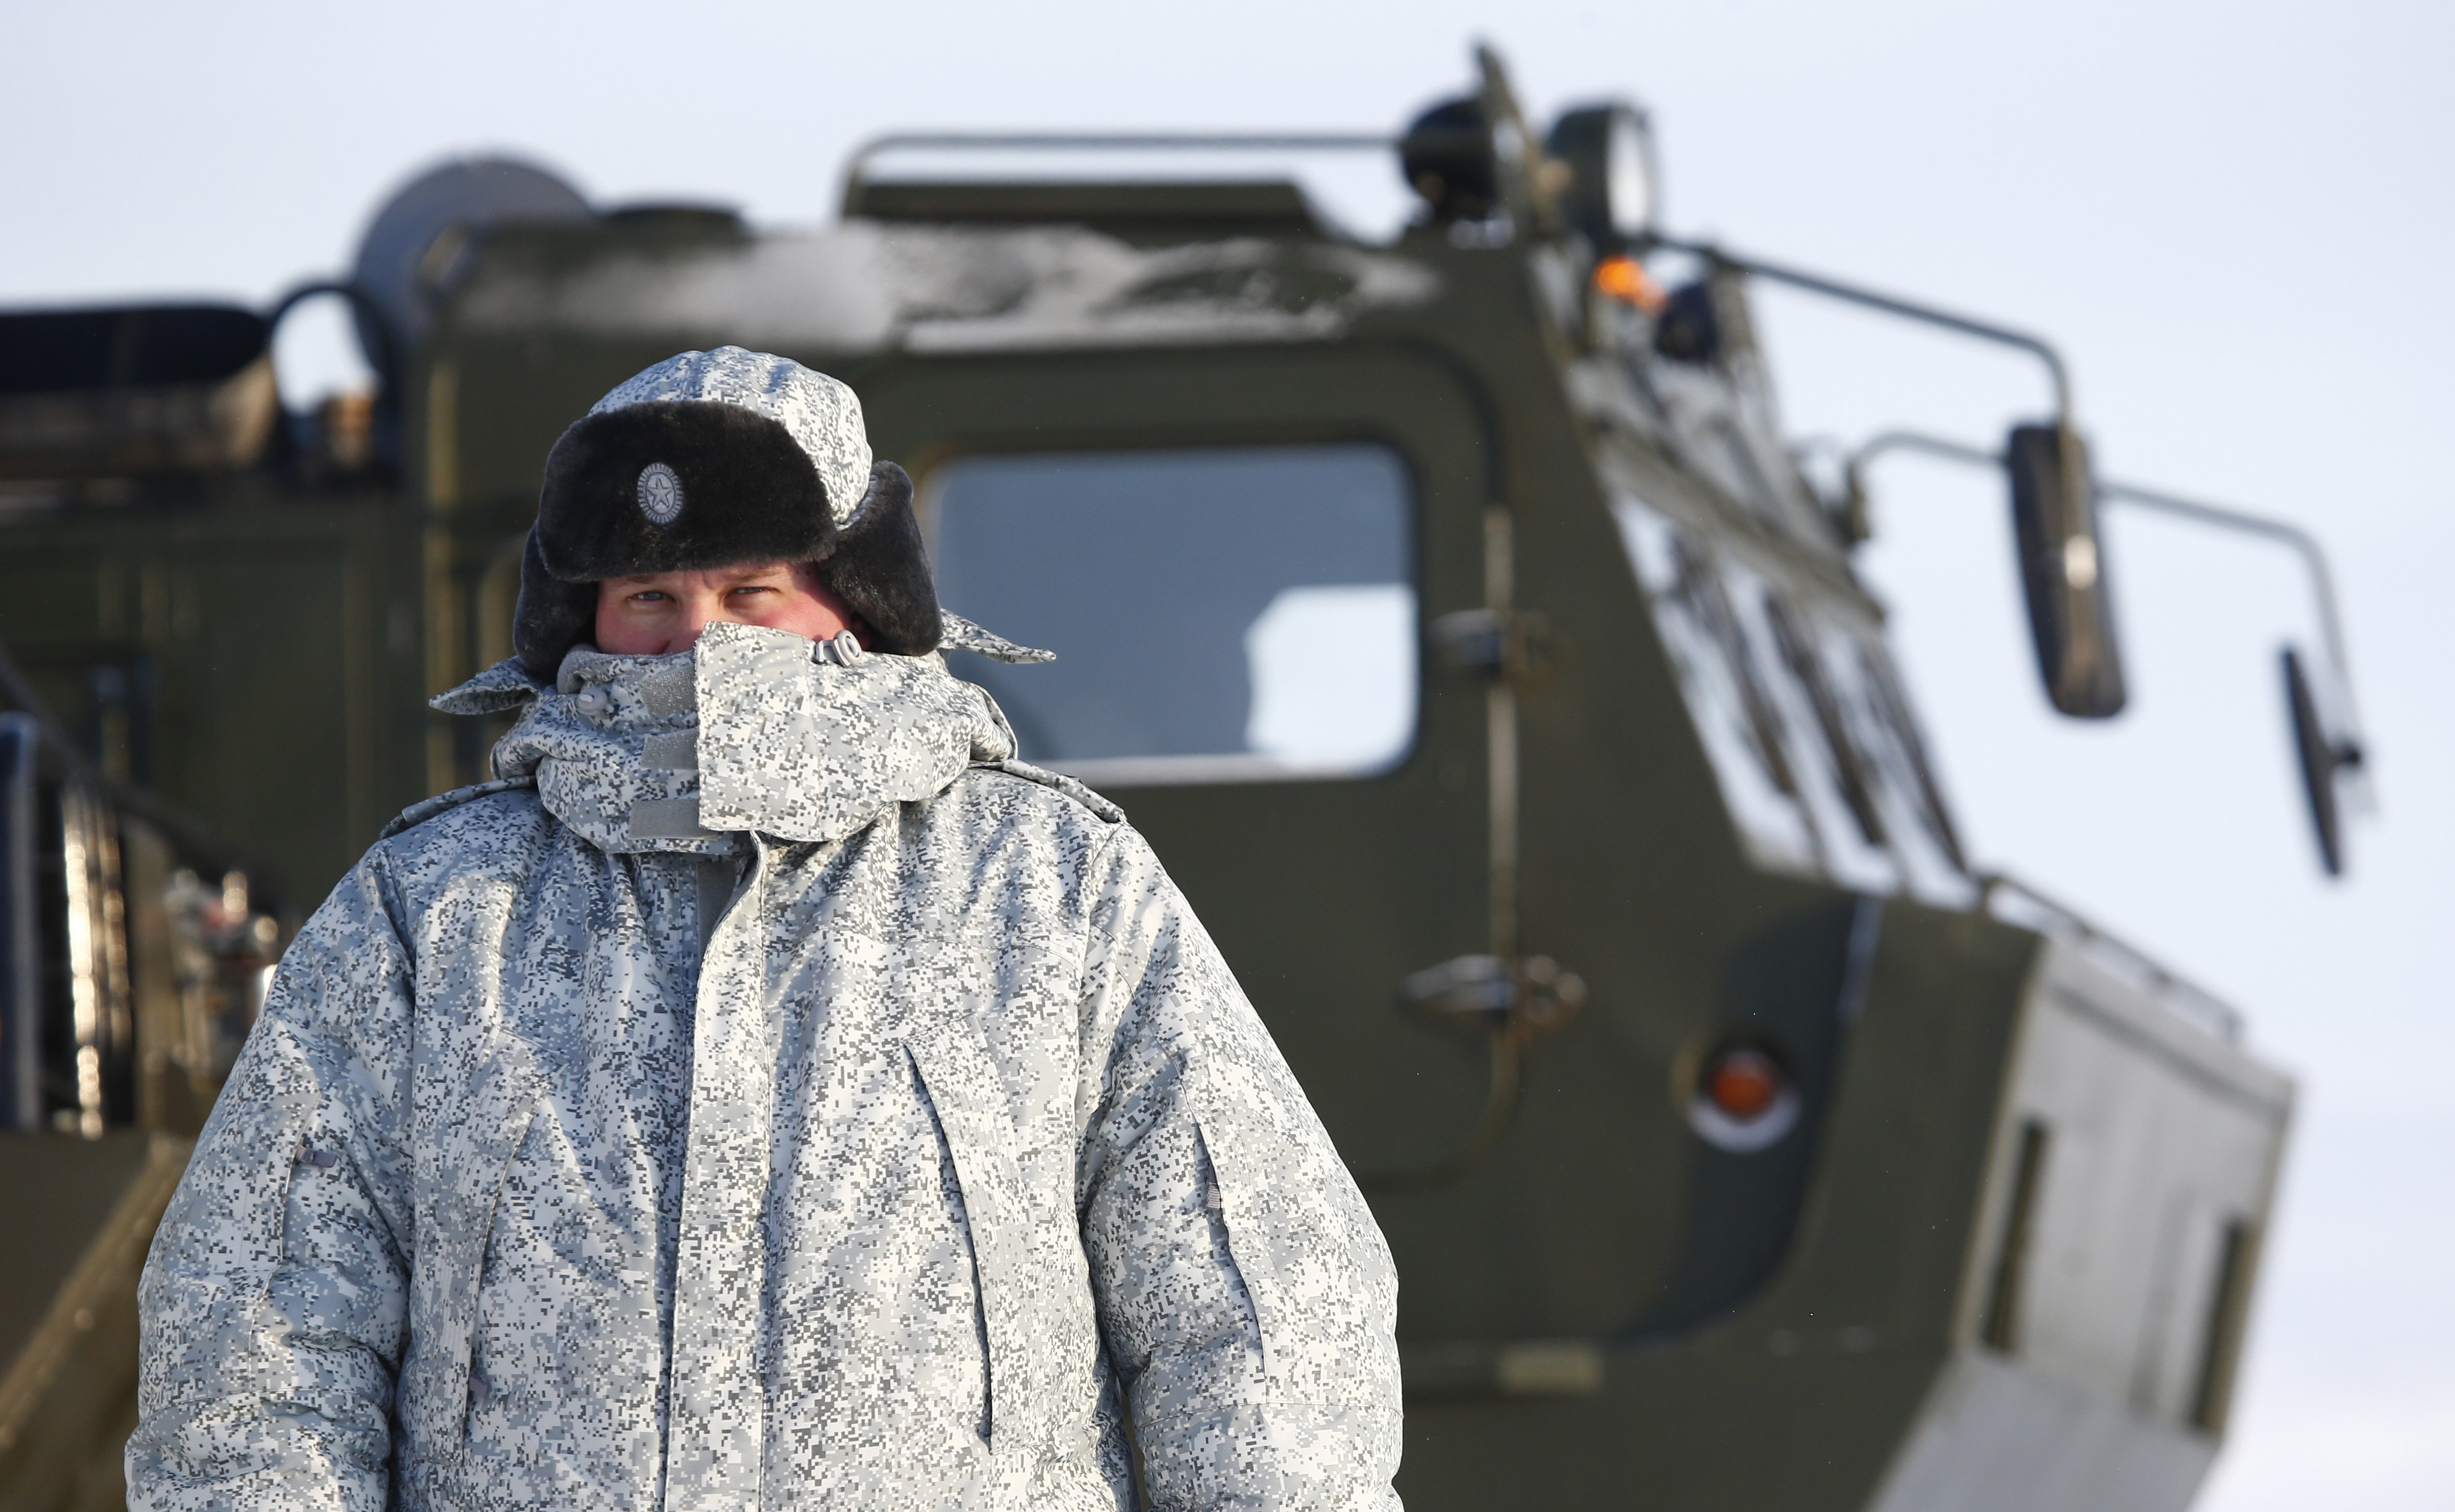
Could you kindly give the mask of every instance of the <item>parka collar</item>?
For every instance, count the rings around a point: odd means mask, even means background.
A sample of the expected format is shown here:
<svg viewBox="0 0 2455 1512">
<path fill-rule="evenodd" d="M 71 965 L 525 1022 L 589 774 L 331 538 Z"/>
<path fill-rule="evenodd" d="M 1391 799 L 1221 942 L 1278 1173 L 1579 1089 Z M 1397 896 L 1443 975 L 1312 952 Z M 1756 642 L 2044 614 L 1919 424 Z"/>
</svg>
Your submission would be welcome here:
<svg viewBox="0 0 2455 1512">
<path fill-rule="evenodd" d="M 872 655 L 777 630 L 722 623 L 708 626 L 693 651 L 670 656 L 611 656 L 582 648 L 566 657 L 554 687 L 540 688 L 511 659 L 433 701 L 444 712 L 480 714 L 528 705 L 517 726 L 494 749 L 493 769 L 501 776 L 534 776 L 544 806 L 585 839 L 613 854 L 657 851 L 727 854 L 746 831 L 786 841 L 833 841 L 858 831 L 895 804 L 932 796 L 972 763 L 1006 759 L 1017 751 L 1009 725 L 984 691 L 947 674 L 941 658 Z"/>
</svg>

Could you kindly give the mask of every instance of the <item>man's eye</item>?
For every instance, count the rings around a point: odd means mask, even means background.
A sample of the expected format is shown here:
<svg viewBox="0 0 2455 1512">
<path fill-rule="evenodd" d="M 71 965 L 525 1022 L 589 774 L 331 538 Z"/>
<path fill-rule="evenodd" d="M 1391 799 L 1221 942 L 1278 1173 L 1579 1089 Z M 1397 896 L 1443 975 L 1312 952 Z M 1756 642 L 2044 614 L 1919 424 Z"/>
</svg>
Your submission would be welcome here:
<svg viewBox="0 0 2455 1512">
<path fill-rule="evenodd" d="M 643 591 L 631 595 L 633 602 L 645 604 L 664 601 L 667 595 L 660 591 Z"/>
</svg>

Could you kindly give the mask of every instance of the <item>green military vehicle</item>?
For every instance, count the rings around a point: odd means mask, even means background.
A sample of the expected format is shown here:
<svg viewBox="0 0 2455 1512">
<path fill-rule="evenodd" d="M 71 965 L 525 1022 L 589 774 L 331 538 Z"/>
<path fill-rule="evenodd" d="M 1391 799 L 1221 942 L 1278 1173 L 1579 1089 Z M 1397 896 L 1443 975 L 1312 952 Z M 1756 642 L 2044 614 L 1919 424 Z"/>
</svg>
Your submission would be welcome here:
<svg viewBox="0 0 2455 1512">
<path fill-rule="evenodd" d="M 672 352 L 730 342 L 789 354 L 857 388 L 879 453 L 912 471 L 944 602 L 1059 661 L 1013 668 L 950 653 L 1009 713 L 1029 758 L 1079 775 L 1124 804 L 1213 931 L 1369 1194 L 1399 1262 L 1409 1427 L 1400 1488 L 1415 1512 L 1497 1507 L 2164 1508 L 2187 1503 L 2222 1441 L 2293 1088 L 2244 1047 L 2236 1016 L 2095 926 L 1966 860 L 1875 600 L 1852 569 L 1869 460 L 1915 445 L 2006 473 L 2046 695 L 2069 715 L 2101 718 L 2124 700 L 2095 511 L 2127 501 L 2257 530 L 2283 528 L 2095 479 L 2067 412 L 2016 429 L 2001 451 L 1897 433 L 1812 482 L 1782 434 L 1747 317 L 1748 280 L 1772 277 L 2038 351 L 2033 338 L 1673 238 L 1651 222 L 1644 117 L 1625 105 L 1572 111 L 1538 134 L 1487 55 L 1479 87 L 1396 137 L 888 137 L 854 161 L 836 225 L 768 232 L 704 206 L 595 209 L 545 172 L 506 162 L 459 163 L 411 186 L 375 219 L 355 272 L 264 313 L 222 307 L 29 312 L 0 322 L 0 637 L 14 655 L 8 800 L 7 1240 L 0 1242 L 0 1501 L 24 1509 L 111 1504 L 132 1406 L 132 1280 L 145 1240 L 284 934 L 404 805 L 480 777 L 496 728 L 428 713 L 423 698 L 509 654 L 519 550 L 549 444 L 610 385 Z M 1394 151 L 1422 211 L 1394 240 L 1345 234 L 1289 179 L 1167 171 L 1171 153 Z M 284 414 L 269 363 L 273 324 L 315 293 L 351 302 L 381 392 Z M 2360 757 L 2340 653 L 2287 656 L 2285 686 L 2324 861 L 2342 862 L 2336 797 Z"/>
</svg>

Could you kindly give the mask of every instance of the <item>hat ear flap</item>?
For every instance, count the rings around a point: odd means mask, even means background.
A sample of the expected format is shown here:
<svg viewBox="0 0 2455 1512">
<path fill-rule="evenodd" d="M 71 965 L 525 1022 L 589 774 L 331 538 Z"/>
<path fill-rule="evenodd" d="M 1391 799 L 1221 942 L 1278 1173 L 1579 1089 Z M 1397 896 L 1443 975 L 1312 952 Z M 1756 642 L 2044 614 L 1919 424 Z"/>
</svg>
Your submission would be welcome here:
<svg viewBox="0 0 2455 1512">
<path fill-rule="evenodd" d="M 924 655 L 938 649 L 943 635 L 935 591 L 912 502 L 913 484 L 903 470 L 893 462 L 877 462 L 872 468 L 870 487 L 850 526 L 840 532 L 833 552 L 817 565 L 828 587 L 876 631 L 879 644 L 871 649 L 907 656 Z"/>
<path fill-rule="evenodd" d="M 549 683 L 558 675 L 562 659 L 573 646 L 593 636 L 599 588 L 595 582 L 566 582 L 553 576 L 546 568 L 537 529 L 531 529 L 522 553 L 520 586 L 515 615 L 513 645 L 525 670 L 540 683 Z"/>
</svg>

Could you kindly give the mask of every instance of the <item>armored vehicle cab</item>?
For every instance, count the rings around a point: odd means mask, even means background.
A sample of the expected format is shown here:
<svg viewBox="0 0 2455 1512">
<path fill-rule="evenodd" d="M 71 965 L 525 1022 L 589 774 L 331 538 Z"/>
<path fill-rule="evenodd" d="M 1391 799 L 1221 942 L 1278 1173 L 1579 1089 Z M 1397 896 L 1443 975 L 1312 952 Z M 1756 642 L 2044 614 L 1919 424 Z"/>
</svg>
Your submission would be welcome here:
<svg viewBox="0 0 2455 1512">
<path fill-rule="evenodd" d="M 1060 660 L 1016 668 L 950 654 L 1009 714 L 1029 759 L 1078 775 L 1121 803 L 1191 896 L 1370 1198 L 1399 1261 L 1410 1437 L 1399 1487 L 1416 1512 L 1509 1506 L 2181 1507 L 2220 1444 L 2292 1089 L 2243 1047 L 2234 1016 L 2063 909 L 1968 864 L 1876 602 L 1852 569 L 1848 500 L 1802 476 L 1748 331 L 1744 262 L 1710 253 L 1676 292 L 1653 282 L 1669 242 L 1643 222 L 1641 119 L 1624 107 L 1572 113 L 1539 145 L 1489 58 L 1478 93 L 1427 116 L 1401 150 L 1425 212 L 1387 244 L 1344 235 L 1285 180 L 893 176 L 884 153 L 856 163 L 836 225 L 771 233 L 704 208 L 594 212 L 525 169 L 465 164 L 396 200 L 348 286 L 387 386 L 373 409 L 298 417 L 243 457 L 136 470 L 18 462 L 3 573 L 51 595 L 0 595 L 0 635 L 87 709 L 105 667 L 130 668 L 155 788 L 256 851 L 291 897 L 318 897 L 396 809 L 482 776 L 494 728 L 423 713 L 416 700 L 508 655 L 518 555 L 547 448 L 608 387 L 674 351 L 732 343 L 791 354 L 859 390 L 878 454 L 911 470 L 944 603 Z M 2016 433 L 2011 461 L 2050 696 L 2084 716 L 2122 697 L 2098 572 L 2086 454 L 2061 418 Z M 2350 756 L 2301 679 L 2315 804 Z M 27 1133 L 10 1170 L 71 1157 L 71 1135 Z"/>
</svg>

